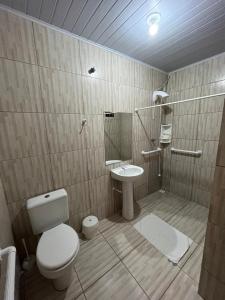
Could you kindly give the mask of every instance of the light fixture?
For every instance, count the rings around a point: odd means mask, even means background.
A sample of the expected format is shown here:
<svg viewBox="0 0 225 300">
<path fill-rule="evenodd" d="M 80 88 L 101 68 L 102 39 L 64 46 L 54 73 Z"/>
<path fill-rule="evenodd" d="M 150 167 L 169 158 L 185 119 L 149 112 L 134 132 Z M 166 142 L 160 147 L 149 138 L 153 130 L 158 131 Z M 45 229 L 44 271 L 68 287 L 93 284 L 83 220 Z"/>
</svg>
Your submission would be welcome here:
<svg viewBox="0 0 225 300">
<path fill-rule="evenodd" d="M 153 36 L 158 32 L 160 19 L 161 17 L 160 13 L 155 12 L 155 13 L 150 14 L 148 18 L 147 19 L 147 23 L 149 26 L 149 33 L 152 37 Z"/>
</svg>

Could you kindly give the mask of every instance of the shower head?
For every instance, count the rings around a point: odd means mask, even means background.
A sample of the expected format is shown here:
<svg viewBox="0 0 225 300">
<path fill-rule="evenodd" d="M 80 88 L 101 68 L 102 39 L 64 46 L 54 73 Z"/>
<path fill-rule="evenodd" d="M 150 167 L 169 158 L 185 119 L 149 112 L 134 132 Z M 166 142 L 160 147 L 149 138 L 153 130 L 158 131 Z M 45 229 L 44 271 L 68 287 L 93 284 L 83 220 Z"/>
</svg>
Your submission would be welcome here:
<svg viewBox="0 0 225 300">
<path fill-rule="evenodd" d="M 162 99 L 169 97 L 169 94 L 163 91 L 154 91 L 153 94 L 153 103 L 155 103 L 159 98 Z"/>
</svg>

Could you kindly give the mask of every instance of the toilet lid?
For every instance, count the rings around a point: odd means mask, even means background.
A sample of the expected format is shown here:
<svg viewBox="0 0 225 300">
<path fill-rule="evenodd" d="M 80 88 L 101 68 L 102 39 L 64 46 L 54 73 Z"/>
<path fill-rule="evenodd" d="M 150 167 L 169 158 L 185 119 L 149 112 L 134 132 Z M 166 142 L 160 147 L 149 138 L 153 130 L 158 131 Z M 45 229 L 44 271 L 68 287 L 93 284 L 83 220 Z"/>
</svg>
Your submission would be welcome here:
<svg viewBox="0 0 225 300">
<path fill-rule="evenodd" d="M 46 269 L 57 269 L 62 267 L 70 261 L 75 255 L 78 250 L 79 246 L 79 239 L 77 234 L 73 228 L 65 224 L 61 224 L 43 233 L 39 241 L 36 255 L 38 264 L 42 266 Z"/>
</svg>

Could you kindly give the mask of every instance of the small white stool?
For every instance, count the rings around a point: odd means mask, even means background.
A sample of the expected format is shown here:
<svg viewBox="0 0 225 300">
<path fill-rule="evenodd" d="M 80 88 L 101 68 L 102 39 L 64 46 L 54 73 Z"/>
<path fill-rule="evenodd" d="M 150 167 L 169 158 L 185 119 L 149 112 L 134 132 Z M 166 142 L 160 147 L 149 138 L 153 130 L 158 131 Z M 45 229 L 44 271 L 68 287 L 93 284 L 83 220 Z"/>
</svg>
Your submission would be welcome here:
<svg viewBox="0 0 225 300">
<path fill-rule="evenodd" d="M 96 235 L 98 229 L 99 221 L 98 223 L 98 218 L 95 216 L 87 216 L 87 217 L 83 219 L 82 226 L 82 231 L 86 238 L 86 239 L 90 240 L 91 239 Z"/>
</svg>

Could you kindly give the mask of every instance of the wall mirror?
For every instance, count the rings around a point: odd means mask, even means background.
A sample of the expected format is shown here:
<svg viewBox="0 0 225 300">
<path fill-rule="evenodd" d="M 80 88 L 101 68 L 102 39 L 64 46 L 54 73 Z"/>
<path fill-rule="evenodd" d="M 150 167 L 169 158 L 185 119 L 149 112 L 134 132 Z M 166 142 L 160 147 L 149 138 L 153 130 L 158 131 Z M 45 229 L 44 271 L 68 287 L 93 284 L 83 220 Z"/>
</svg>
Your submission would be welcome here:
<svg viewBox="0 0 225 300">
<path fill-rule="evenodd" d="M 104 112 L 104 130 L 105 152 L 105 161 L 106 165 L 108 165 L 122 161 L 132 160 L 132 113 L 125 113 L 117 112 L 119 113 Z"/>
</svg>

